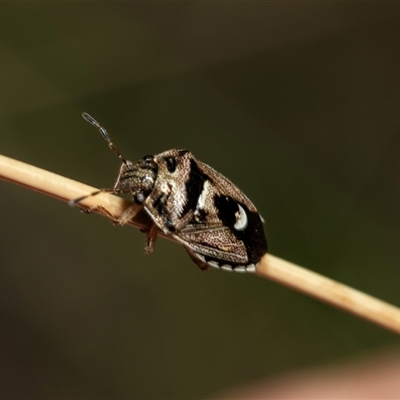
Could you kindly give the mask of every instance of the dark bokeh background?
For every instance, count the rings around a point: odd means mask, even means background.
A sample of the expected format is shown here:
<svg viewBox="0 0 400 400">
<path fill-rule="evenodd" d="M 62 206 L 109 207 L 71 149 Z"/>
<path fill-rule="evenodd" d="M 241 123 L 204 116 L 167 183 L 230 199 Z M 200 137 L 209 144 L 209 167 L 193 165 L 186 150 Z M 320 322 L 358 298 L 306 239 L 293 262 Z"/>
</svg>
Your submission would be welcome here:
<svg viewBox="0 0 400 400">
<path fill-rule="evenodd" d="M 119 164 L 96 130 L 81 119 L 80 112 L 88 111 L 106 127 L 122 153 L 131 160 L 179 146 L 190 149 L 197 157 L 225 174 L 249 195 L 264 216 L 272 253 L 400 306 L 400 219 L 399 212 L 400 190 L 400 4 L 392 3 L 122 3 L 17 3 L 0 5 L 0 153 L 99 187 L 112 186 Z M 399 346 L 396 335 L 256 276 L 212 271 L 201 274 L 180 246 L 160 239 L 151 258 L 143 254 L 144 236 L 135 229 L 115 227 L 103 217 L 82 214 L 61 202 L 0 181 L 1 230 L 0 243 L 0 394 L 1 398 L 143 398 L 197 399 L 212 396 L 235 386 L 304 368 L 353 359 Z"/>
</svg>

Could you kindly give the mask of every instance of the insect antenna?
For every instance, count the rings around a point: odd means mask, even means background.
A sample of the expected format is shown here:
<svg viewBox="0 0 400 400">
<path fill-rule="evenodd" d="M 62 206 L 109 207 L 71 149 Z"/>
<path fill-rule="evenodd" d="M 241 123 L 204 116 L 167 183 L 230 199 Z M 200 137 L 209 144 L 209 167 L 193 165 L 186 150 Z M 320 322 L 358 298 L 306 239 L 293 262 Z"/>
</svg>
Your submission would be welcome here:
<svg viewBox="0 0 400 400">
<path fill-rule="evenodd" d="M 105 128 L 100 125 L 94 118 L 87 113 L 83 112 L 82 115 L 83 118 L 92 125 L 99 129 L 99 131 L 104 139 L 105 139 L 109 147 L 117 156 L 121 161 L 121 162 L 125 164 L 127 163 L 125 159 L 122 156 L 114 144 L 112 143 L 108 133 Z"/>
<path fill-rule="evenodd" d="M 104 189 L 97 190 L 93 192 L 71 200 L 69 202 L 68 200 L 68 205 L 72 207 L 77 205 L 80 202 L 85 199 L 89 197 L 95 196 L 101 193 L 113 193 L 115 194 L 116 192 L 114 188 L 102 188 Z"/>
<path fill-rule="evenodd" d="M 115 153 L 122 163 L 127 164 L 127 162 L 122 156 L 114 144 L 112 143 L 108 133 L 105 128 L 100 125 L 94 118 L 87 113 L 83 112 L 82 115 L 83 118 L 92 125 L 99 129 L 102 136 L 106 141 L 110 149 Z M 78 198 L 70 200 L 68 203 L 71 206 L 75 206 L 81 201 L 89 197 L 95 196 L 102 192 L 111 193 L 116 193 L 116 189 L 112 188 L 105 188 L 93 192 L 87 195 L 82 196 Z"/>
</svg>

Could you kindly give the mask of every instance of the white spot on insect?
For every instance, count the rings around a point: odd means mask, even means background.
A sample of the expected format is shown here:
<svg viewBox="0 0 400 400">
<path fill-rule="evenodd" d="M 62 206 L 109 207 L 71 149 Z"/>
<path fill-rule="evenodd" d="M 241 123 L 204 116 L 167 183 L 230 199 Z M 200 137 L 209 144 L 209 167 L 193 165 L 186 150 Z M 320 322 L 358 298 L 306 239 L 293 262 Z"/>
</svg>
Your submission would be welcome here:
<svg viewBox="0 0 400 400">
<path fill-rule="evenodd" d="M 204 184 L 203 189 L 199 197 L 197 205 L 199 209 L 204 209 L 206 205 L 206 201 L 209 196 L 210 186 L 210 182 L 209 180 L 205 180 Z"/>
<path fill-rule="evenodd" d="M 208 261 L 208 263 L 211 267 L 218 268 L 219 268 L 219 264 L 215 261 Z"/>
<path fill-rule="evenodd" d="M 195 253 L 196 257 L 202 261 L 205 261 L 205 257 L 198 253 Z"/>
<path fill-rule="evenodd" d="M 236 223 L 234 224 L 234 228 L 239 231 L 243 230 L 247 227 L 248 223 L 248 219 L 245 211 L 241 206 L 239 203 L 238 206 L 239 210 L 235 213 Z"/>
<path fill-rule="evenodd" d="M 229 271 L 231 272 L 233 271 L 231 266 L 227 265 L 222 265 L 220 268 L 223 270 Z"/>
<path fill-rule="evenodd" d="M 239 266 L 234 268 L 234 272 L 239 272 L 241 273 L 246 272 L 246 268 L 243 266 Z"/>
<path fill-rule="evenodd" d="M 255 272 L 256 270 L 256 266 L 253 264 L 251 264 L 247 266 L 246 269 L 247 272 Z"/>
</svg>

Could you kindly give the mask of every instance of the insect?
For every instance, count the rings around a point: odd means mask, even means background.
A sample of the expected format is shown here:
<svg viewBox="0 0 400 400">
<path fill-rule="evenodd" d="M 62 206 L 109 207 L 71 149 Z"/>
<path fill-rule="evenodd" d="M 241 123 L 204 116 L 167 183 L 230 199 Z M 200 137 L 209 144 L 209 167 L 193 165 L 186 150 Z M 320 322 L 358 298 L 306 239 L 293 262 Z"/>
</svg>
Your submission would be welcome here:
<svg viewBox="0 0 400 400">
<path fill-rule="evenodd" d="M 153 222 L 152 226 L 145 232 L 147 237 L 145 251 L 149 254 L 153 251 L 158 230 L 182 244 L 191 258 L 201 270 L 207 270 L 210 266 L 224 270 L 244 272 L 254 272 L 257 264 L 268 249 L 263 226 L 263 220 L 252 202 L 228 179 L 211 167 L 195 158 L 192 153 L 184 149 L 172 149 L 154 156 L 148 155 L 134 163 L 123 158 L 111 140 L 106 130 L 93 118 L 88 113 L 82 113 L 83 118 L 98 129 L 110 148 L 118 157 L 122 163 L 113 188 L 103 189 L 71 201 L 75 205 L 85 198 L 103 192 L 131 195 L 135 205 L 127 208 L 118 222 L 122 224 L 127 223 L 143 207 Z"/>
</svg>

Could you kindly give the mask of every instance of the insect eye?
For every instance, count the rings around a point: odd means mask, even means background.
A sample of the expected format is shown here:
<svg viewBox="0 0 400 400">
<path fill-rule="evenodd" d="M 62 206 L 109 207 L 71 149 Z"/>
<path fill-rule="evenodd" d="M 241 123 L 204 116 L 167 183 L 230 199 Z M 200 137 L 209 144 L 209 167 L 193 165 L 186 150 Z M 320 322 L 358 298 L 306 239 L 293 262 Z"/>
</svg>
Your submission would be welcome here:
<svg viewBox="0 0 400 400">
<path fill-rule="evenodd" d="M 168 171 L 171 173 L 173 173 L 176 169 L 177 162 L 175 157 L 165 157 L 165 161 L 167 166 Z"/>
<path fill-rule="evenodd" d="M 144 202 L 145 198 L 144 194 L 141 192 L 139 192 L 135 194 L 134 199 L 135 203 L 138 204 L 142 204 Z"/>
</svg>

